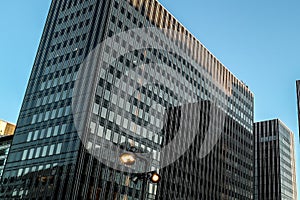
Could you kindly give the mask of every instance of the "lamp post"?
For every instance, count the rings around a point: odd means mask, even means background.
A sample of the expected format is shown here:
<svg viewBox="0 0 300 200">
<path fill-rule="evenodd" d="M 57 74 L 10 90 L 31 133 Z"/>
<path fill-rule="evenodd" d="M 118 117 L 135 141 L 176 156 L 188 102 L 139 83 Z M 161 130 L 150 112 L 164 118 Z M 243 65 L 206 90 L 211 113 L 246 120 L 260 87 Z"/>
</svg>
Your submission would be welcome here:
<svg viewBox="0 0 300 200">
<path fill-rule="evenodd" d="M 136 153 L 143 153 L 142 151 L 135 147 L 127 144 L 125 143 L 126 144 L 121 144 L 121 148 L 125 149 L 127 151 L 123 153 L 121 153 L 119 159 L 122 164 L 131 166 L 135 164 L 136 162 L 137 157 L 145 161 L 145 171 L 147 171 L 147 166 L 149 165 L 149 161 L 145 158 L 137 155 Z M 145 194 L 145 190 L 147 187 L 148 181 L 149 181 L 155 184 L 160 182 L 161 178 L 161 177 L 156 171 L 153 171 L 149 172 L 142 173 L 134 174 L 136 175 L 130 177 L 133 182 L 137 184 L 138 180 L 143 180 L 142 191 L 142 199 L 144 199 Z"/>
</svg>

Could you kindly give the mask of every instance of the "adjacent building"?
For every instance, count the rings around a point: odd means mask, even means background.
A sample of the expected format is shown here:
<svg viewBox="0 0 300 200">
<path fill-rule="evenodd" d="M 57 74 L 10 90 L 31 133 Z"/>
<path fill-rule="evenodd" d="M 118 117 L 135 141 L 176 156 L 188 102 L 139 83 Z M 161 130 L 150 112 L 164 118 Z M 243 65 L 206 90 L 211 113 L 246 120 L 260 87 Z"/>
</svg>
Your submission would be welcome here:
<svg viewBox="0 0 300 200">
<path fill-rule="evenodd" d="M 11 147 L 12 139 L 13 139 L 13 135 L 9 135 L 5 136 L 1 136 L 0 139 L 0 181 L 2 176 L 2 175 L 6 162 L 10 147 Z"/>
<path fill-rule="evenodd" d="M 254 123 L 255 147 L 254 149 L 255 153 L 255 192 L 254 199 L 257 200 L 263 199 L 282 200 L 296 200 L 297 198 L 296 178 L 295 165 L 294 142 L 294 134 L 278 119 L 265 121 Z"/>
<path fill-rule="evenodd" d="M 0 191 L 0 198 L 5 199 L 139 199 L 253 199 L 253 94 L 246 85 L 237 78 L 156 0 L 53 0 L 51 5 L 18 120 L 15 135 L 3 176 Z M 124 143 L 128 143 L 150 154 L 150 158 L 146 159 L 132 171 L 118 162 L 118 153 L 114 150 Z M 162 180 L 158 185 L 142 181 L 132 182 L 131 175 L 142 168 L 151 171 L 156 171 L 162 175 Z"/>
<path fill-rule="evenodd" d="M 11 144 L 13 137 L 13 136 L 15 129 L 15 125 L 11 123 L 1 120 L 0 121 L 0 181 L 2 176 L 3 171 L 7 158 L 8 154 Z"/>
<path fill-rule="evenodd" d="M 0 119 L 0 137 L 2 136 L 6 136 L 13 135 L 15 131 L 15 127 L 16 128 L 15 124 L 10 123 Z"/>
</svg>

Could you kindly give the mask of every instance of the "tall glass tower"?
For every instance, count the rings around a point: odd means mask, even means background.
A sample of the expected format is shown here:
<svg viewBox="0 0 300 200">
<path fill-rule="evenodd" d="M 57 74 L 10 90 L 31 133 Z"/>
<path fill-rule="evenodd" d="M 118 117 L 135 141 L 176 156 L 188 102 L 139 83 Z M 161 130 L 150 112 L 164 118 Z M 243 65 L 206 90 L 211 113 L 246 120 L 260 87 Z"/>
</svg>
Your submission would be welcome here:
<svg viewBox="0 0 300 200">
<path fill-rule="evenodd" d="M 18 120 L 16 131 L 1 182 L 0 198 L 5 199 L 180 199 L 253 199 L 253 95 L 246 85 L 238 79 L 156 0 L 53 0 L 50 9 Z M 158 185 L 148 181 L 144 178 L 135 180 L 136 177 L 144 177 L 145 173 L 154 171 L 161 174 L 162 180 Z M 123 155 L 131 164 L 123 162 Z"/>
<path fill-rule="evenodd" d="M 296 178 L 294 144 L 294 134 L 278 119 L 258 122 L 254 124 L 255 146 L 255 200 L 264 199 L 276 199 L 296 200 L 297 198 Z"/>
</svg>

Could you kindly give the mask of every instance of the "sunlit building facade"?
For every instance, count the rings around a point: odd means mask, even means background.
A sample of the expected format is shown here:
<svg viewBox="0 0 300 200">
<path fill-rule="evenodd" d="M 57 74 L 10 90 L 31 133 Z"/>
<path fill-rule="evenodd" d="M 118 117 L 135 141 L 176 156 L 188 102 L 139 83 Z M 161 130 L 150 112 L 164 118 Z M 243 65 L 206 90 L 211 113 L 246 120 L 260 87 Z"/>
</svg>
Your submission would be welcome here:
<svg viewBox="0 0 300 200">
<path fill-rule="evenodd" d="M 13 143 L 4 172 L 0 192 L 0 198 L 47 199 L 183 199 L 253 199 L 253 95 L 246 85 L 238 79 L 156 0 L 53 0 L 50 9 L 21 110 Z M 162 182 L 155 184 L 141 180 L 134 182 L 131 178 L 133 173 L 116 169 L 121 163 L 112 162 L 118 160 L 113 151 L 125 143 L 151 155 L 136 170 L 144 168 L 148 171 L 156 171 L 162 175 Z M 86 118 L 78 118 L 77 108 L 81 106 L 87 109 Z M 165 147 L 175 141 L 175 145 L 163 154 Z M 81 94 L 86 101 L 82 104 Z M 114 153 L 106 154 L 106 149 Z M 177 158 L 170 162 L 169 157 Z M 177 138 L 180 134 L 185 136 Z"/>
<path fill-rule="evenodd" d="M 0 137 L 2 136 L 6 136 L 13 135 L 16 127 L 16 125 L 6 121 L 0 119 Z"/>
<path fill-rule="evenodd" d="M 255 147 L 255 200 L 265 199 L 284 200 L 297 200 L 297 195 L 296 178 L 295 163 L 294 134 L 278 119 L 265 121 L 254 123 Z"/>
</svg>

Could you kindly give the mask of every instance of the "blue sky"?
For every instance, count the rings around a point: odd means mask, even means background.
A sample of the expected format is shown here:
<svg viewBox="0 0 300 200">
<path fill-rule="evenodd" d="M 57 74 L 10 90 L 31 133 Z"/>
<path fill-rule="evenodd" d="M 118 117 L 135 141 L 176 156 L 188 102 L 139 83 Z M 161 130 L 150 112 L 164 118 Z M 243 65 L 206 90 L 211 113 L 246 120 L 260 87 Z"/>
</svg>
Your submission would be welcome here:
<svg viewBox="0 0 300 200">
<path fill-rule="evenodd" d="M 211 0 L 207 1 L 199 0 L 159 0 L 163 5 L 184 25 L 232 72 L 240 79 L 244 81 L 255 94 L 255 121 L 275 118 L 279 118 L 295 133 L 295 137 L 297 157 L 298 191 L 300 191 L 300 159 L 296 105 L 295 79 L 300 79 L 300 65 L 298 61 L 300 57 L 300 0 L 283 1 L 275 0 L 253 0 L 249 1 L 233 0 Z M 36 0 L 22 1 L 12 0 L 8 1 L 0 1 L 0 63 L 0 90 L 1 94 L 0 103 L 0 119 L 16 122 L 41 35 L 51 0 Z"/>
</svg>

